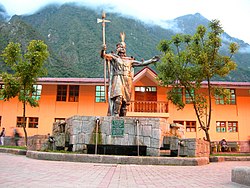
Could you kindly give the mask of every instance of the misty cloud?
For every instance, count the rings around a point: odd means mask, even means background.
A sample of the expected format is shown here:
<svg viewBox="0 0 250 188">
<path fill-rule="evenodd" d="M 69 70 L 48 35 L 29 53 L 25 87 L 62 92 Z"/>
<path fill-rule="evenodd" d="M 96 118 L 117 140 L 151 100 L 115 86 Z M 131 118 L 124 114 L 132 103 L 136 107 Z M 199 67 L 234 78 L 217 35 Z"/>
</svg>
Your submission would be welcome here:
<svg viewBox="0 0 250 188">
<path fill-rule="evenodd" d="M 244 47 L 239 49 L 239 53 L 250 53 L 250 45 L 246 46 L 248 47 Z"/>
<path fill-rule="evenodd" d="M 109 0 L 41 0 L 43 1 L 27 0 L 23 1 L 19 0 L 1 0 L 1 4 L 4 5 L 9 15 L 18 14 L 16 15 L 31 14 L 48 4 L 55 3 L 61 5 L 65 3 L 71 3 L 76 2 L 77 5 L 84 6 L 100 11 L 105 7 L 105 11 L 112 13 L 117 13 L 123 16 L 126 16 L 138 19 L 146 23 L 154 23 L 168 29 L 170 28 L 179 32 L 174 23 L 166 23 L 161 20 L 172 20 L 177 17 L 189 14 L 200 13 L 209 20 L 216 19 L 220 20 L 224 30 L 232 36 L 243 39 L 249 43 L 250 43 L 249 39 L 250 27 L 246 24 L 250 18 L 250 1 L 242 0 L 235 1 L 221 0 L 209 0 L 211 1 L 203 0 L 184 0 L 178 1 L 174 0 L 170 1 L 162 0 L 148 0 L 144 1 L 128 0 L 125 1 Z"/>
</svg>

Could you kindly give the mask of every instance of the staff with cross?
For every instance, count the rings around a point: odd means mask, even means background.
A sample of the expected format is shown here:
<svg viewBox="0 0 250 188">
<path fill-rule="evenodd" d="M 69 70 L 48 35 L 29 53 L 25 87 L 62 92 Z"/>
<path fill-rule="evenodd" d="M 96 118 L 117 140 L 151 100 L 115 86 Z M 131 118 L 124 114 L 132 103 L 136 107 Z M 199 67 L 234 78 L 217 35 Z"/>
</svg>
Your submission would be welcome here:
<svg viewBox="0 0 250 188">
<path fill-rule="evenodd" d="M 97 18 L 97 23 L 102 23 L 103 32 L 102 30 L 103 38 L 103 46 L 106 46 L 105 35 L 105 24 L 106 22 L 110 22 L 109 20 L 105 20 L 106 16 L 105 12 L 103 12 L 102 15 L 102 19 Z M 105 102 L 107 101 L 106 99 L 107 95 L 106 86 L 106 68 L 107 70 L 106 65 L 107 67 L 106 62 L 106 61 L 104 58 L 104 88 L 105 98 Z"/>
</svg>

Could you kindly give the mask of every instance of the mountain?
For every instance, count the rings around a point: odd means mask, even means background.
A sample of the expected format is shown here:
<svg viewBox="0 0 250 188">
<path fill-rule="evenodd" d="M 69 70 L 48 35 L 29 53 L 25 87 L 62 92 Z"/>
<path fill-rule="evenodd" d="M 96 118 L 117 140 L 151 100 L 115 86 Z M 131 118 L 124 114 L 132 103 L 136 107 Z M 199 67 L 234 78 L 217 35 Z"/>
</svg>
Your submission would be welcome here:
<svg viewBox="0 0 250 188">
<path fill-rule="evenodd" d="M 237 63 L 238 66 L 236 71 L 232 71 L 226 79 L 228 80 L 237 81 L 250 81 L 250 45 L 241 40 L 230 36 L 225 32 L 221 35 L 222 41 L 221 53 L 228 55 L 228 47 L 231 42 L 236 42 L 240 47 L 240 49 L 238 53 L 233 56 L 233 60 Z M 175 26 L 175 31 L 182 33 L 189 34 L 193 35 L 196 31 L 196 29 L 199 25 L 203 25 L 207 27 L 209 26 L 209 20 L 204 17 L 201 14 L 197 13 L 193 15 L 191 14 L 179 17 L 173 20 L 169 21 L 167 23 Z M 215 79 L 219 79 L 221 78 L 217 78 Z"/>
<path fill-rule="evenodd" d="M 48 69 L 48 76 L 53 77 L 103 77 L 103 61 L 99 56 L 102 44 L 102 27 L 101 23 L 97 24 L 96 19 L 101 17 L 101 9 L 95 10 L 82 6 L 81 7 L 71 3 L 60 6 L 56 5 L 50 5 L 42 9 L 31 15 L 26 15 L 14 16 L 7 22 L 0 22 L 0 50 L 2 51 L 9 41 L 20 42 L 23 47 L 32 39 L 40 39 L 45 41 L 49 48 L 50 54 L 50 58 L 47 65 Z M 210 22 L 199 13 L 192 15 L 187 15 L 165 22 L 173 27 L 167 29 L 154 25 L 149 25 L 138 20 L 131 18 L 123 17 L 118 14 L 108 13 L 106 18 L 112 22 L 106 24 L 106 40 L 108 52 L 115 50 L 116 43 L 120 41 L 119 32 L 126 32 L 127 54 L 134 57 L 139 60 L 149 58 L 160 53 L 156 48 L 161 39 L 169 39 L 177 32 L 192 34 L 195 32 L 197 26 L 202 24 L 206 26 Z M 246 51 L 238 53 L 235 60 L 240 68 L 225 79 L 235 81 L 250 81 L 250 61 L 249 63 L 250 53 Z M 244 41 L 231 37 L 225 33 L 223 36 L 223 46 L 226 46 L 229 42 L 236 41 L 246 49 L 250 48 Z M 4 66 L 1 67 L 4 71 Z M 2 9 L 0 7 L 0 14 Z"/>
<path fill-rule="evenodd" d="M 84 77 L 102 77 L 103 73 L 103 66 L 102 61 L 99 56 L 102 44 L 102 25 L 96 22 L 97 18 L 101 18 L 101 11 L 97 12 L 84 7 L 78 7 L 71 4 L 67 4 L 59 7 L 55 5 L 49 6 L 33 15 L 27 16 L 22 16 L 21 19 L 28 23 L 38 30 L 41 34 L 47 38 L 47 44 L 53 49 L 54 53 L 58 55 L 61 60 L 61 65 L 69 76 Z M 107 18 L 113 22 L 106 24 L 106 38 L 108 50 L 113 51 L 115 50 L 115 46 L 120 40 L 120 32 L 126 32 L 127 55 L 128 54 L 139 59 L 143 58 L 147 59 L 159 53 L 156 49 L 156 46 L 159 42 L 161 38 L 165 38 L 169 35 L 167 31 L 159 27 L 150 27 L 137 20 L 127 18 L 123 18 L 116 14 L 107 14 Z M 73 70 L 69 71 L 67 70 L 70 66 Z M 169 34 L 173 34 L 171 31 Z"/>
</svg>

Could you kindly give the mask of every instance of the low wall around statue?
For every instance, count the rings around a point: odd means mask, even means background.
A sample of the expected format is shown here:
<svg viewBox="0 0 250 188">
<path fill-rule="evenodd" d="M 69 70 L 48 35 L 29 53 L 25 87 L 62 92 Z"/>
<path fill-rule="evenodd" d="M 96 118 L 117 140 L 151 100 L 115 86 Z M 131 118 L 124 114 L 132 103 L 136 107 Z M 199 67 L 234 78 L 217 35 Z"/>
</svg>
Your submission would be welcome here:
<svg viewBox="0 0 250 188">
<path fill-rule="evenodd" d="M 43 151 L 47 149 L 48 141 L 48 136 L 46 135 L 36 135 L 28 137 L 27 150 L 39 151 Z M 13 137 L 5 137 L 5 143 L 3 144 L 10 146 L 15 146 L 15 142 Z M 25 146 L 25 141 L 24 137 L 20 137 L 18 141 L 18 146 Z"/>
<path fill-rule="evenodd" d="M 201 139 L 192 138 L 188 138 L 186 139 L 182 139 L 180 143 L 180 150 L 179 155 L 182 156 L 180 155 L 191 157 L 209 157 L 210 153 L 210 146 L 209 142 L 206 141 Z"/>
<path fill-rule="evenodd" d="M 87 144 L 93 144 L 97 143 L 103 145 L 138 145 L 147 146 L 147 155 L 152 156 L 160 156 L 160 147 L 162 146 L 164 134 L 169 131 L 169 125 L 166 119 L 162 118 L 147 118 L 117 117 L 113 117 L 109 116 L 105 117 L 87 116 L 74 116 L 66 120 L 66 127 L 65 129 L 69 130 L 70 139 L 69 144 L 73 144 L 73 151 L 81 151 L 85 149 Z M 95 136 L 97 131 L 97 137 Z"/>
</svg>

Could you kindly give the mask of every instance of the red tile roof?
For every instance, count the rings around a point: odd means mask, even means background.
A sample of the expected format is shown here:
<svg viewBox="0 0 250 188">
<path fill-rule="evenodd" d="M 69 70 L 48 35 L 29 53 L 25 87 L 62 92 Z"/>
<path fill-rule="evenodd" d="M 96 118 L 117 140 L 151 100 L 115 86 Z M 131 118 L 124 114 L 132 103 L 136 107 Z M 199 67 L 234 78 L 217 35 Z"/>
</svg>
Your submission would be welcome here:
<svg viewBox="0 0 250 188">
<path fill-rule="evenodd" d="M 100 84 L 104 82 L 104 79 L 102 78 L 39 78 L 38 81 L 38 83 L 42 84 L 71 84 L 90 85 Z M 232 87 L 250 87 L 250 82 L 237 82 L 219 81 L 211 81 L 211 84 L 215 86 Z M 203 83 L 202 81 L 202 85 L 204 88 L 207 84 L 208 83 L 204 81 Z M 108 83 L 108 78 L 107 81 Z"/>
<path fill-rule="evenodd" d="M 104 78 L 53 78 L 43 77 L 45 78 L 40 78 L 38 79 L 38 83 L 49 84 L 56 84 L 54 83 L 61 84 L 77 84 L 86 85 L 91 84 L 89 85 L 95 84 L 102 83 L 104 82 Z"/>
</svg>

